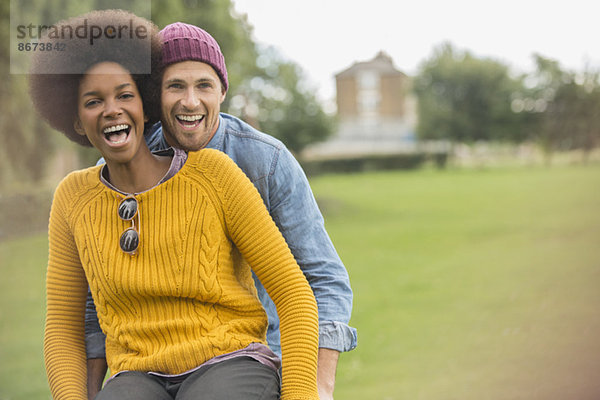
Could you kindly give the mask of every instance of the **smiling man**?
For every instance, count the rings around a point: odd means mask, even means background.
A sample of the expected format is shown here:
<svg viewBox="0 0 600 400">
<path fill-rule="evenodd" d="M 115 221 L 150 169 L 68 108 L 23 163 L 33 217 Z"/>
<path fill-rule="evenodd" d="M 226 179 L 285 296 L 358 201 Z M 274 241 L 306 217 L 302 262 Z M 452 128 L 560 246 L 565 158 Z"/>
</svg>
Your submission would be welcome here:
<svg viewBox="0 0 600 400">
<path fill-rule="evenodd" d="M 227 93 L 228 81 L 225 61 L 217 42 L 206 32 L 198 27 L 178 22 L 167 26 L 161 32 L 163 43 L 163 66 L 161 84 L 161 122 L 145 138 L 153 151 L 173 147 L 194 151 L 204 148 L 214 148 L 227 154 L 244 172 L 258 190 L 270 214 L 285 238 L 295 258 L 308 280 L 317 300 L 319 316 L 319 334 L 318 379 L 319 393 L 322 400 L 333 399 L 335 375 L 339 353 L 351 350 L 357 345 L 356 330 L 348 325 L 352 307 L 352 293 L 347 272 L 336 251 L 324 227 L 324 222 L 305 175 L 300 166 L 282 142 L 268 135 L 258 131 L 236 117 L 219 112 Z M 89 301 L 86 319 L 88 366 L 88 391 L 91 399 L 99 389 L 106 371 L 104 359 L 104 338 L 95 320 L 93 303 Z M 259 280 L 254 277 L 258 295 L 268 315 L 269 323 L 267 334 L 268 344 L 275 353 L 281 355 L 279 321 L 275 307 Z"/>
<path fill-rule="evenodd" d="M 205 147 L 216 132 L 219 125 L 219 115 L 220 105 L 224 101 L 226 93 L 214 69 L 208 64 L 197 61 L 184 61 L 167 66 L 163 73 L 161 92 L 161 117 L 163 132 L 171 146 L 191 151 L 195 151 Z"/>
</svg>

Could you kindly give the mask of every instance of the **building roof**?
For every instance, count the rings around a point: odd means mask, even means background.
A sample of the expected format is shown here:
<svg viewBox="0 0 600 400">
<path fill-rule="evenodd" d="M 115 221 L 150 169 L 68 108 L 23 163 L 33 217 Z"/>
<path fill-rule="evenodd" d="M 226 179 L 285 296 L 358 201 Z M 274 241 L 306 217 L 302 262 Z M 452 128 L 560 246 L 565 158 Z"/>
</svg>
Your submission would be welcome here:
<svg viewBox="0 0 600 400">
<path fill-rule="evenodd" d="M 350 67 L 340 72 L 335 75 L 336 78 L 354 76 L 360 72 L 365 71 L 377 71 L 382 75 L 405 74 L 394 67 L 392 58 L 386 53 L 384 51 L 380 51 L 372 60 L 360 62 L 356 62 Z"/>
</svg>

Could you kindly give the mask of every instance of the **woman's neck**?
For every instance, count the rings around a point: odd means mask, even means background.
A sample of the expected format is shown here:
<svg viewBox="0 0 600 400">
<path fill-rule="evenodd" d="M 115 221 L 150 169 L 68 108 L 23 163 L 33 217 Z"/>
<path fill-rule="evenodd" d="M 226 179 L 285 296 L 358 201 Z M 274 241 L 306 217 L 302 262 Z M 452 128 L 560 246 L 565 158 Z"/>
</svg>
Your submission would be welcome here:
<svg viewBox="0 0 600 400">
<path fill-rule="evenodd" d="M 108 179 L 111 184 L 120 191 L 126 193 L 140 193 L 148 190 L 157 185 L 166 174 L 169 169 L 172 158 L 168 156 L 163 156 L 153 155 L 149 150 L 148 153 L 139 156 L 126 163 L 117 163 L 106 160 L 108 171 Z"/>
</svg>

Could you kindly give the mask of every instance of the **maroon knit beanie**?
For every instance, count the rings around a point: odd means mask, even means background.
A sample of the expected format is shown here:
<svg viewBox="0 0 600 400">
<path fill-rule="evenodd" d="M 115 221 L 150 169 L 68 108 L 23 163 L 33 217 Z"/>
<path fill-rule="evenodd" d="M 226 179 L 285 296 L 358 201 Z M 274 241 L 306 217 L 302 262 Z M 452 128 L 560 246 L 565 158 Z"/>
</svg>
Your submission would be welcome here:
<svg viewBox="0 0 600 400">
<path fill-rule="evenodd" d="M 198 27 L 185 23 L 177 22 L 167 26 L 159 32 L 163 42 L 163 66 L 184 61 L 200 61 L 211 65 L 219 77 L 225 89 L 228 90 L 228 80 L 226 67 L 224 57 L 217 42 L 209 33 Z"/>
</svg>

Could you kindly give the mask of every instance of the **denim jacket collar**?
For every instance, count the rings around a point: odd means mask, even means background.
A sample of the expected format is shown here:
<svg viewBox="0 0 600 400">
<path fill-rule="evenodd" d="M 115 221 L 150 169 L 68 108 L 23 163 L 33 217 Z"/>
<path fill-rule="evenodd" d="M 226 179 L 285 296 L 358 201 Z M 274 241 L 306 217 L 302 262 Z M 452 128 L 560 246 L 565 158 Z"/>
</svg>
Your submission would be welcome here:
<svg viewBox="0 0 600 400">
<path fill-rule="evenodd" d="M 222 152 L 224 148 L 225 128 L 225 122 L 221 115 L 219 115 L 219 124 L 217 130 L 209 142 L 206 146 L 206 148 L 210 148 L 218 150 Z"/>
</svg>

